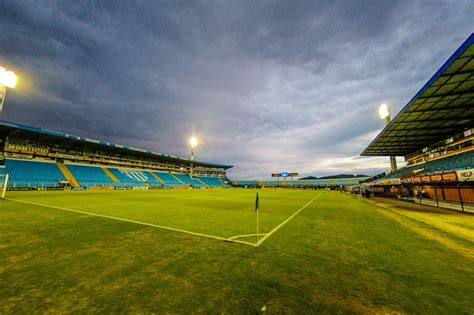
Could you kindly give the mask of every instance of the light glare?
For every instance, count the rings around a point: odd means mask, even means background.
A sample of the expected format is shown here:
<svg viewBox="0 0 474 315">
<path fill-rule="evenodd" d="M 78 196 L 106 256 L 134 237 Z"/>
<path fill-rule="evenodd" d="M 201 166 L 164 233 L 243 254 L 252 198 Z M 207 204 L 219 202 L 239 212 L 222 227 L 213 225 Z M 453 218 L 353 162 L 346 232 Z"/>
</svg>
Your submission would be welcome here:
<svg viewBox="0 0 474 315">
<path fill-rule="evenodd" d="M 198 145 L 198 141 L 196 137 L 192 136 L 194 137 L 191 137 L 190 142 L 191 147 L 193 147 L 193 148 L 197 146 Z"/>
<path fill-rule="evenodd" d="M 379 114 L 381 119 L 385 119 L 386 117 L 390 116 L 390 113 L 389 108 L 386 104 L 382 104 L 381 106 L 380 104 L 379 110 Z"/>
<path fill-rule="evenodd" d="M 0 84 L 10 88 L 14 88 L 16 86 L 17 80 L 17 76 L 11 71 L 7 71 L 2 67 L 0 67 Z"/>
</svg>

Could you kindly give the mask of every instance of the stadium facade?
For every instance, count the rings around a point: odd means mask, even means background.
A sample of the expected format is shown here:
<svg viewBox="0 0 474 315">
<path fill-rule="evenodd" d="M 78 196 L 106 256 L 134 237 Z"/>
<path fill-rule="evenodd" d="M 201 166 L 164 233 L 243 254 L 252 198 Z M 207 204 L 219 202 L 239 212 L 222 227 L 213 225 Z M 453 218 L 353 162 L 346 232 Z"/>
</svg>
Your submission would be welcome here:
<svg viewBox="0 0 474 315">
<path fill-rule="evenodd" d="M 99 140 L 6 122 L 0 122 L 0 174 L 9 174 L 8 189 L 26 189 L 81 188 L 120 189 L 131 188 L 135 189 L 188 187 L 203 188 L 225 187 L 230 185 L 225 172 L 233 166 L 195 160 L 128 146 L 121 145 Z"/>
<path fill-rule="evenodd" d="M 351 178 L 337 178 L 329 179 L 295 180 L 232 180 L 231 182 L 234 187 L 244 187 L 263 188 L 267 187 L 271 188 L 304 189 L 319 189 L 323 188 L 332 189 L 341 189 L 341 187 L 351 186 L 359 184 L 361 180 L 367 179 L 367 177 L 355 177 Z"/>
<path fill-rule="evenodd" d="M 474 53 L 474 34 L 471 34 L 466 40 L 383 130 L 361 154 L 363 156 L 403 156 L 406 162 L 406 166 L 390 173 L 383 173 L 366 180 L 364 185 L 372 188 L 374 195 L 403 198 L 425 198 L 437 203 L 443 202 L 460 203 L 463 208 L 465 203 L 474 203 Z"/>
</svg>

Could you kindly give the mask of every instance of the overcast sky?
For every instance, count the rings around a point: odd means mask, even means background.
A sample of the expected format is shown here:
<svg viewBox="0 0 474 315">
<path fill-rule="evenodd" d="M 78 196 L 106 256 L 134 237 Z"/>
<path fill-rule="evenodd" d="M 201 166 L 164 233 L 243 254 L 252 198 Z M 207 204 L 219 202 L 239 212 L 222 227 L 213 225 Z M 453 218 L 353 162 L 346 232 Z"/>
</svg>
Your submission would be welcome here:
<svg viewBox="0 0 474 315">
<path fill-rule="evenodd" d="M 397 113 L 455 50 L 474 30 L 474 1 L 407 1 L 204 1 L 14 1 L 0 0 L 0 65 L 19 73 L 18 88 L 8 91 L 1 119 L 53 130 L 184 156 L 189 155 L 188 138 L 194 133 L 200 140 L 197 159 L 236 165 L 229 172 L 230 178 L 267 178 L 274 171 L 296 171 L 303 175 L 323 175 L 341 173 L 375 174 L 389 169 L 388 158 L 360 158 L 360 153 L 380 131 L 383 125 L 376 115 L 376 105 L 389 102 Z"/>
</svg>

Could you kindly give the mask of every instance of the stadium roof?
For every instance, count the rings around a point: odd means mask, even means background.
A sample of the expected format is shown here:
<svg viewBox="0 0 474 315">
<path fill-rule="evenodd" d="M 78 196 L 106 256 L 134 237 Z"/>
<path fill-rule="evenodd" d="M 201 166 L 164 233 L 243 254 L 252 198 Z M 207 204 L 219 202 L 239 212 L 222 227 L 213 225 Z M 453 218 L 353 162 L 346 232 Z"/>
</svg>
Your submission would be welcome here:
<svg viewBox="0 0 474 315">
<path fill-rule="evenodd" d="M 404 156 L 473 127 L 474 115 L 474 32 L 467 39 L 421 89 L 360 155 L 364 156 Z"/>
<path fill-rule="evenodd" d="M 176 156 L 133 147 L 111 143 L 104 141 L 57 132 L 8 122 L 0 121 L 0 137 L 4 138 L 9 136 L 22 137 L 26 139 L 34 139 L 48 143 L 68 145 L 81 150 L 88 149 L 86 150 L 123 154 L 130 156 L 153 158 L 169 162 L 177 162 L 191 165 L 191 160 L 187 158 Z M 227 165 L 193 160 L 192 164 L 197 166 L 212 167 L 228 169 L 234 167 L 231 165 Z"/>
</svg>

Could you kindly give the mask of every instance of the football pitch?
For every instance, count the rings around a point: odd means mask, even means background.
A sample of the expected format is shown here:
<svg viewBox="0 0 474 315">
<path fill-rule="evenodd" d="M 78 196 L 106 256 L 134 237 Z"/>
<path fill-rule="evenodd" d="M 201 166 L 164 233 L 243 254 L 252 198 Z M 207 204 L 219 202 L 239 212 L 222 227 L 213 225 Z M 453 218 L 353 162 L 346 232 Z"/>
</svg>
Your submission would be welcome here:
<svg viewBox="0 0 474 315">
<path fill-rule="evenodd" d="M 260 202 L 258 239 L 255 206 L 256 190 L 217 189 L 213 190 L 82 191 L 7 192 L 7 200 L 0 200 L 0 314 L 77 312 L 98 313 L 327 313 L 472 313 L 474 309 L 474 216 L 451 212 L 442 213 L 411 210 L 379 203 L 375 204 L 339 192 L 259 189 Z"/>
</svg>

